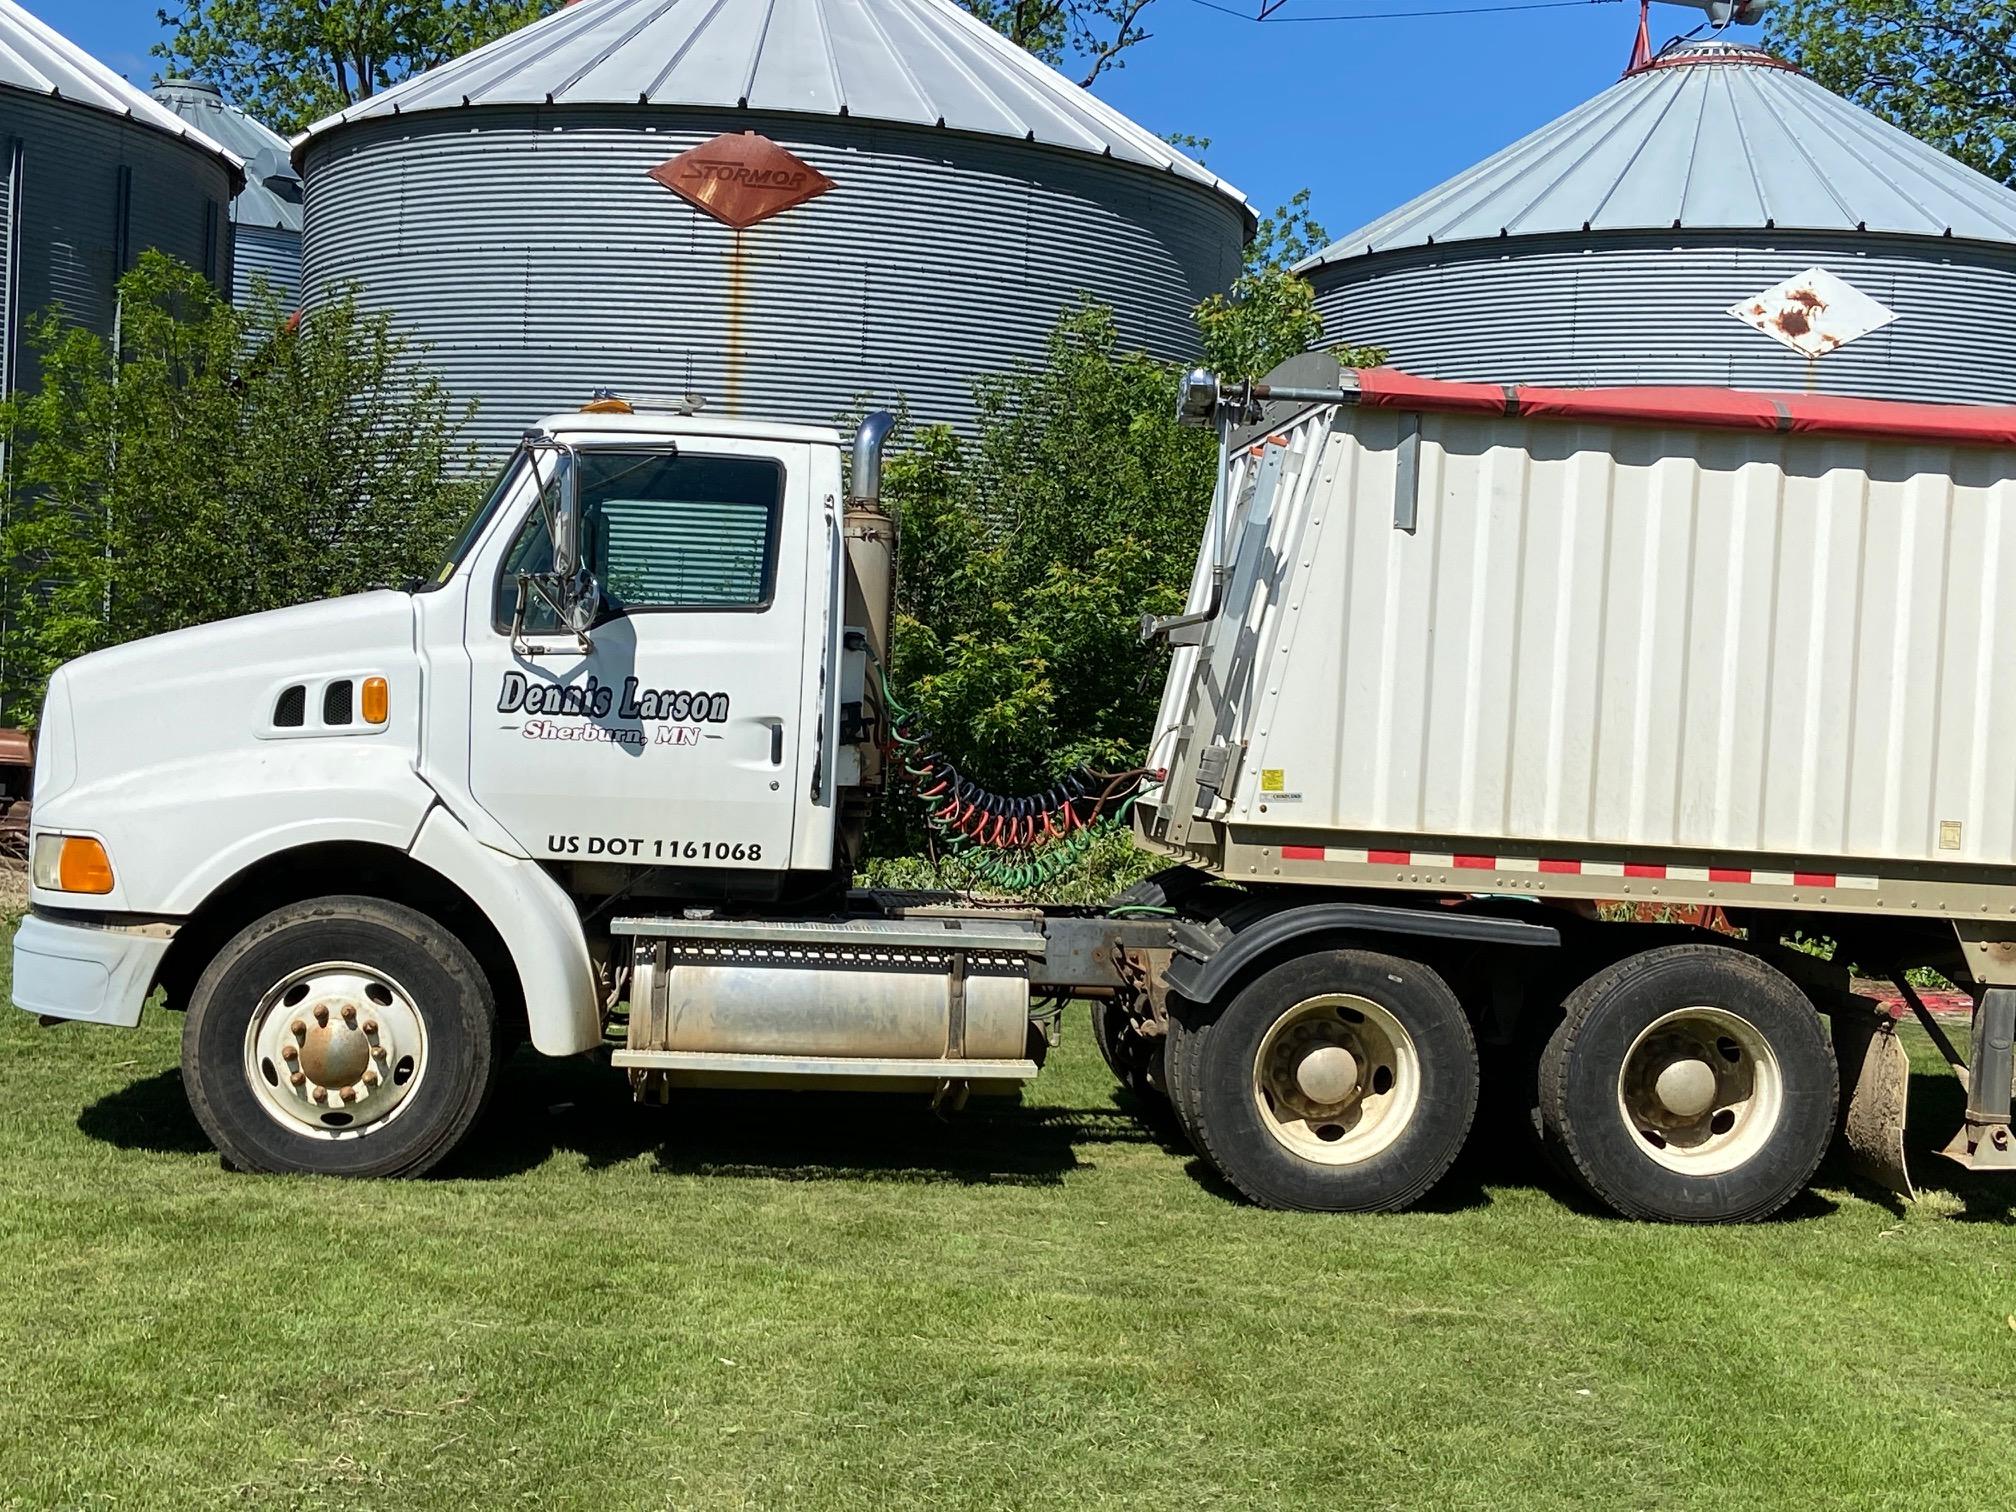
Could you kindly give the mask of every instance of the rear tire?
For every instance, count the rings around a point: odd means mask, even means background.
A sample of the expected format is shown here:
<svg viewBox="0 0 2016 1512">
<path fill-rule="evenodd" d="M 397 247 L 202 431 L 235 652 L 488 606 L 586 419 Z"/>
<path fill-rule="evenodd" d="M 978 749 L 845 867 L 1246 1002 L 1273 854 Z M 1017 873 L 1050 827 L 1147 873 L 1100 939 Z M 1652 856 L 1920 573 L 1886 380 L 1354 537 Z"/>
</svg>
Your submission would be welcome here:
<svg viewBox="0 0 2016 1512">
<path fill-rule="evenodd" d="M 490 985 L 469 950 L 437 922 L 403 905 L 366 897 L 327 897 L 290 905 L 259 919 L 228 942 L 204 970 L 192 992 L 183 1032 L 182 1075 L 193 1112 L 228 1164 L 244 1172 L 417 1177 L 449 1156 L 475 1126 L 503 1064 L 502 1035 Z"/>
<path fill-rule="evenodd" d="M 1171 1036 L 1171 1081 L 1180 1115 L 1201 1151 L 1231 1185 L 1260 1206 L 1330 1212 L 1397 1210 L 1418 1201 L 1445 1174 L 1464 1146 L 1478 1102 L 1479 1068 L 1472 1028 L 1453 992 L 1436 972 L 1417 962 L 1366 951 L 1340 950 L 1312 954 L 1275 967 L 1244 988 L 1217 1019 Z"/>
<path fill-rule="evenodd" d="M 1775 1211 L 1804 1189 L 1833 1138 L 1839 1083 L 1830 1041 L 1813 1005 L 1785 975 L 1743 952 L 1723 946 L 1688 944 L 1643 951 L 1599 972 L 1569 996 L 1564 1020 L 1548 1043 L 1540 1069 L 1540 1112 L 1546 1137 L 1592 1194 L 1624 1217 L 1695 1224 L 1754 1221 Z"/>
</svg>

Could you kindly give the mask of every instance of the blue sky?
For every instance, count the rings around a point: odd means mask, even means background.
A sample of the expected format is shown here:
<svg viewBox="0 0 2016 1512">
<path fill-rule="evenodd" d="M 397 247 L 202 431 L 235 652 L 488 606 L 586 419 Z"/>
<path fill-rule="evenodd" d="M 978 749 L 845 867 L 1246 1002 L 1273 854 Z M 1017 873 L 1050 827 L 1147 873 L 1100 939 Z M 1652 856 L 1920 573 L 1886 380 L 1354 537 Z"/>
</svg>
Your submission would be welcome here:
<svg viewBox="0 0 2016 1512">
<path fill-rule="evenodd" d="M 1243 189 L 1263 213 L 1307 185 L 1319 218 L 1331 234 L 1342 235 L 1559 114 L 1614 81 L 1629 56 L 1637 6 L 1613 0 L 1518 12 L 1420 19 L 1256 24 L 1188 0 L 1156 0 L 1149 19 L 1153 37 L 1128 54 L 1128 67 L 1100 81 L 1096 92 L 1155 132 L 1184 131 L 1212 139 L 1204 157 L 1215 171 Z M 140 85 L 150 83 L 158 66 L 147 53 L 162 33 L 155 17 L 161 0 L 25 0 L 29 8 Z M 1284 17 L 1494 3 L 1490 0 L 1289 0 Z M 1654 45 L 1702 20 L 1698 11 L 1662 4 L 1654 7 Z M 1236 9 L 1253 0 L 1223 0 Z"/>
</svg>

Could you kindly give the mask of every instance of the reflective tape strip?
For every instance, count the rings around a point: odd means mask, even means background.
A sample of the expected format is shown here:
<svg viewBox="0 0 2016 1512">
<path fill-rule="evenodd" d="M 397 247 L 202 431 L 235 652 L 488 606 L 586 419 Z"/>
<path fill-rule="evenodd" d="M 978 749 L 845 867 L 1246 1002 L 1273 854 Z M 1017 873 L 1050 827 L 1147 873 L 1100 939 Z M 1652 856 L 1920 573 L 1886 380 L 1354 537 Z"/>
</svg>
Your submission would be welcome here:
<svg viewBox="0 0 2016 1512">
<path fill-rule="evenodd" d="M 1587 876 L 1790 888 L 1795 887 L 1877 890 L 1882 880 L 1874 876 L 1852 876 L 1832 873 L 1759 871 L 1749 869 L 1669 865 L 1658 863 L 1588 861 L 1563 858 L 1494 856 L 1481 854 L 1400 851 L 1306 845 L 1282 845 L 1279 856 L 1285 861 L 1412 867 L 1444 870 Z"/>
</svg>

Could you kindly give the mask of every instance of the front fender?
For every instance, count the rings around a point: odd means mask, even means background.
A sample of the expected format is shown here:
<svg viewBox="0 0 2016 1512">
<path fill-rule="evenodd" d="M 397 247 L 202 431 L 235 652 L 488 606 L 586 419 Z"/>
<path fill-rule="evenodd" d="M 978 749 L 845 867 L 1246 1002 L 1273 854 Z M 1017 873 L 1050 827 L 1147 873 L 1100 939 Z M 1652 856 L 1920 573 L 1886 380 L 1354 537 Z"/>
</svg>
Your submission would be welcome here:
<svg viewBox="0 0 2016 1512">
<path fill-rule="evenodd" d="M 94 910 L 171 918 L 188 917 L 226 883 L 268 856 L 325 842 L 358 841 L 409 850 L 437 796 L 413 770 L 410 751 L 374 737 L 262 742 L 170 762 L 135 766 L 113 778 L 74 784 L 34 812 L 35 830 L 93 835 L 105 843 L 116 877 L 114 893 L 85 899 Z M 45 907 L 77 907 L 77 895 L 35 890 L 30 900 Z"/>
<path fill-rule="evenodd" d="M 425 818 L 410 854 L 455 884 L 480 908 L 505 942 L 521 981 L 532 1044 L 545 1055 L 570 1055 L 592 1050 L 602 1043 L 601 1000 L 598 980 L 575 905 L 563 889 L 534 862 L 509 856 L 482 844 L 446 809 L 437 805 Z"/>
</svg>

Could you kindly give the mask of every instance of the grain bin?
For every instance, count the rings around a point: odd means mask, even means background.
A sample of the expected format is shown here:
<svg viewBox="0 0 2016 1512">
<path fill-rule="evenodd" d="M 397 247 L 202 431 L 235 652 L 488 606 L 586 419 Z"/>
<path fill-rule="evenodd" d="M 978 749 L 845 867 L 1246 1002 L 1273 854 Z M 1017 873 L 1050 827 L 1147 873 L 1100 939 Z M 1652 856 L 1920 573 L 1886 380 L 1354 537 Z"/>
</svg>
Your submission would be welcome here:
<svg viewBox="0 0 2016 1512">
<path fill-rule="evenodd" d="M 168 79 L 154 88 L 153 98 L 246 162 L 245 186 L 230 205 L 234 273 L 232 290 L 234 303 L 246 305 L 260 279 L 283 304 L 291 301 L 300 279 L 301 183 L 292 165 L 287 141 L 252 117 L 226 103 L 216 85 L 189 79 Z"/>
<path fill-rule="evenodd" d="M 1039 353 L 1056 316 L 1084 292 L 1115 307 L 1124 340 L 1173 359 L 1195 351 L 1191 307 L 1235 277 L 1253 218 L 1237 191 L 945 0 L 584 0 L 467 56 L 412 79 L 313 127 L 295 146 L 306 185 L 303 301 L 310 308 L 347 284 L 421 342 L 454 395 L 480 401 L 477 435 L 494 450 L 531 419 L 606 386 L 637 393 L 701 393 L 713 410 L 825 423 L 860 400 L 907 401 L 918 419 L 970 422 L 969 379 Z"/>
<path fill-rule="evenodd" d="M 114 328 L 117 280 L 147 248 L 165 251 L 228 289 L 232 269 L 226 210 L 243 177 L 241 161 L 10 0 L 0 0 L 0 240 L 0 393 L 36 385 L 40 378 L 24 335 L 33 318 L 58 305 L 69 320 L 108 337 Z"/>
<path fill-rule="evenodd" d="M 1578 385 L 1657 382 L 1714 384 L 1940 401 L 2016 402 L 2016 194 L 1823 89 L 1786 63 L 1755 48 L 1716 41 L 1673 45 L 1570 114 L 1331 246 L 1301 268 L 1315 286 L 1327 341 L 1378 344 L 1399 367 L 1441 378 Z"/>
</svg>

